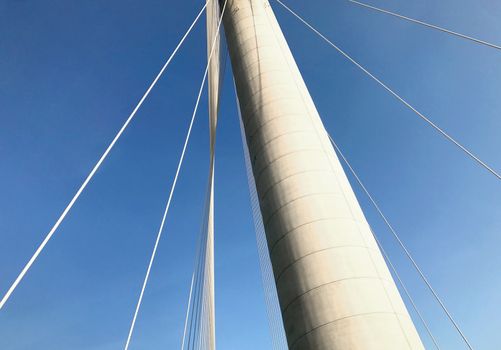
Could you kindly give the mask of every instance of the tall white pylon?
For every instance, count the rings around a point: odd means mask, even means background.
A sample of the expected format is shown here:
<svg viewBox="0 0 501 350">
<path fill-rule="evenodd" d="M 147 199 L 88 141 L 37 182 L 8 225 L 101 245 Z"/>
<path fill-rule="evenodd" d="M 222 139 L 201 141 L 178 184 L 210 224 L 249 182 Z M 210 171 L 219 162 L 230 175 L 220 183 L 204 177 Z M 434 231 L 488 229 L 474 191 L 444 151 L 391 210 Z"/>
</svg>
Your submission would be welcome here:
<svg viewBox="0 0 501 350">
<path fill-rule="evenodd" d="M 204 328 L 203 332 L 205 340 L 202 347 L 205 350 L 216 350 L 215 322 L 215 284 L 214 261 L 214 181 L 215 159 L 216 132 L 218 119 L 220 87 L 222 73 L 221 70 L 221 42 L 220 29 L 222 21 L 221 17 L 226 13 L 226 3 L 221 2 L 221 10 L 217 0 L 207 0 L 207 53 L 209 61 L 208 80 L 209 118 L 210 145 L 209 186 L 209 207 L 207 221 L 207 236 L 205 262 L 204 286 L 203 290 L 204 296 L 204 312 L 206 319 L 203 323 Z"/>
<path fill-rule="evenodd" d="M 229 0 L 223 21 L 255 180 L 289 347 L 292 350 L 325 350 L 330 349 L 383 350 L 424 349 L 422 344 L 349 183 L 329 140 L 323 125 L 268 1 L 264 0 Z"/>
</svg>

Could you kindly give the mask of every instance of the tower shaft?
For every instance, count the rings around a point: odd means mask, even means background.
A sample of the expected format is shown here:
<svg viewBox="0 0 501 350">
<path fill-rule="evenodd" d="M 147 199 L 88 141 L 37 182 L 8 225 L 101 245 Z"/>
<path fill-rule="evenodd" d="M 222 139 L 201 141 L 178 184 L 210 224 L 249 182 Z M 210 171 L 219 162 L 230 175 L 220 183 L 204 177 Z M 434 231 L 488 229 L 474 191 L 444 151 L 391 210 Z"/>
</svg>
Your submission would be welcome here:
<svg viewBox="0 0 501 350">
<path fill-rule="evenodd" d="M 423 349 L 423 346 L 376 243 L 365 218 L 330 142 L 317 111 L 270 6 L 267 0 L 229 0 L 223 21 L 258 195 L 288 343 L 291 350 L 304 349 L 318 350 L 331 349 L 384 350 Z"/>
</svg>

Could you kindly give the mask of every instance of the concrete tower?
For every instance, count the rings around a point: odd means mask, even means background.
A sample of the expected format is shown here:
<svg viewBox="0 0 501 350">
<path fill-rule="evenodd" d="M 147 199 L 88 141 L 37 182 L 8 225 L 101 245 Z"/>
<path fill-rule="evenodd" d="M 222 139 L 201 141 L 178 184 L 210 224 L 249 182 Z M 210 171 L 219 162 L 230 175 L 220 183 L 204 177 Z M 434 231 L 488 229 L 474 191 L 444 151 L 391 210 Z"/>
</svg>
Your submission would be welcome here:
<svg viewBox="0 0 501 350">
<path fill-rule="evenodd" d="M 262 214 L 288 343 L 291 350 L 303 349 L 320 350 L 330 349 L 385 350 L 424 349 L 338 159 L 329 141 L 320 118 L 270 6 L 267 0 L 228 0 L 223 22 L 235 80 Z"/>
</svg>

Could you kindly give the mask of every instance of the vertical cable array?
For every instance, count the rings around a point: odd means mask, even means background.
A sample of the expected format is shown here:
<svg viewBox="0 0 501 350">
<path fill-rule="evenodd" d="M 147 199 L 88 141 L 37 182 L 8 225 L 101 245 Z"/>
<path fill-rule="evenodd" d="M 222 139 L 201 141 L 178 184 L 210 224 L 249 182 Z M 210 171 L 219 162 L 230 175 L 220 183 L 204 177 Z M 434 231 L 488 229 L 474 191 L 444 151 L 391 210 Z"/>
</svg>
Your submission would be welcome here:
<svg viewBox="0 0 501 350">
<path fill-rule="evenodd" d="M 192 284 L 185 323 L 185 327 L 183 335 L 183 341 L 180 349 L 203 349 L 200 345 L 204 338 L 203 329 L 206 319 L 204 313 L 207 301 L 206 277 L 207 267 L 208 222 L 210 203 L 210 178 L 209 178 L 206 191 L 204 208 L 196 258 L 194 268 L 194 273 L 192 279 Z"/>
<path fill-rule="evenodd" d="M 216 346 L 215 339 L 215 320 L 214 269 L 214 172 L 217 117 L 219 106 L 219 91 L 222 72 L 220 58 L 220 28 L 226 7 L 226 0 L 220 12 L 218 1 L 208 0 L 207 23 L 208 62 L 206 72 L 209 78 L 209 114 L 210 136 L 210 161 L 202 225 L 198 246 L 187 309 L 181 347 L 182 350 L 203 349 L 214 350 Z"/>
<path fill-rule="evenodd" d="M 248 149 L 242 118 L 240 110 L 240 105 L 237 96 L 237 105 L 239 116 L 240 128 L 249 189 L 251 200 L 251 205 L 255 230 L 256 240 L 258 250 L 259 262 L 264 293 L 268 321 L 272 344 L 272 349 L 277 350 L 286 350 L 288 349 L 278 297 L 271 263 L 269 254 L 268 245 L 264 229 L 262 215 L 260 211 L 259 202 Z"/>
</svg>

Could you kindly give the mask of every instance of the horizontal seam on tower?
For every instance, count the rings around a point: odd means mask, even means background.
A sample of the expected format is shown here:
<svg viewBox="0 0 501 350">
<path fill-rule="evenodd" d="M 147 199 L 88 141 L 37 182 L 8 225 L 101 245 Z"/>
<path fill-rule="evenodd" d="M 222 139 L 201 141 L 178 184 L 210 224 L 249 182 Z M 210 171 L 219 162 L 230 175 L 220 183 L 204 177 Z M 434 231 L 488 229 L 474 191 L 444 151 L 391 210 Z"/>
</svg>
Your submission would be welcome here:
<svg viewBox="0 0 501 350">
<path fill-rule="evenodd" d="M 247 97 L 250 99 L 254 99 L 264 92 L 264 91 L 277 88 L 290 87 L 290 82 L 286 83 L 282 82 L 280 83 L 276 83 L 272 85 L 268 86 L 262 87 L 257 91 L 254 92 Z"/>
<path fill-rule="evenodd" d="M 267 71 L 259 71 L 259 73 L 255 75 L 249 77 L 248 82 L 251 83 L 255 80 L 264 76 L 270 73 L 283 73 L 285 72 L 281 69 L 271 69 Z M 263 89 L 277 86 L 278 85 L 284 85 L 284 83 L 279 83 L 273 82 L 273 84 L 268 86 L 263 86 L 262 82 L 260 82 L 261 85 L 256 93 L 260 93 Z"/>
<path fill-rule="evenodd" d="M 298 153 L 304 153 L 308 152 L 319 151 L 319 149 L 301 149 L 303 150 L 298 150 L 291 152 L 289 152 L 278 157 L 265 165 L 263 168 L 259 170 L 259 172 L 255 178 L 257 184 L 260 180 L 260 178 L 265 170 L 271 165 L 276 162 L 288 156 Z"/>
<path fill-rule="evenodd" d="M 285 71 L 280 67 L 276 68 L 271 68 L 267 70 L 265 70 L 259 69 L 257 74 L 250 76 L 249 77 L 248 81 L 251 82 L 259 77 L 261 77 L 270 73 L 276 72 L 283 73 L 287 73 L 287 71 Z M 250 67 L 246 67 L 247 69 L 245 70 L 250 70 Z M 242 72 L 237 72 L 240 73 L 244 73 Z"/>
<path fill-rule="evenodd" d="M 321 328 L 322 328 L 336 322 L 351 318 L 358 317 L 373 315 L 380 314 L 386 314 L 393 315 L 396 313 L 392 312 L 371 312 L 367 313 L 362 313 L 348 316 L 337 319 L 313 328 L 299 337 L 290 345 L 290 349 L 291 349 L 295 346 L 298 341 Z"/>
<path fill-rule="evenodd" d="M 289 84 L 281 83 L 275 85 L 262 88 L 260 90 L 253 93 L 248 96 L 247 97 L 249 101 L 245 106 L 244 104 L 244 110 L 246 109 L 248 105 L 253 105 L 255 101 L 251 101 L 254 99 L 260 94 L 264 94 L 263 93 L 265 90 L 274 89 L 278 87 L 288 87 L 291 85 Z"/>
<path fill-rule="evenodd" d="M 258 41 L 258 36 L 254 34 L 243 40 L 239 40 L 239 46 L 242 46 L 246 48 L 248 53 L 250 51 L 253 49 L 257 49 L 269 46 L 270 45 L 266 45 L 266 42 L 262 40 L 260 41 Z M 252 42 L 253 40 L 255 43 L 255 45 L 251 46 L 252 45 L 247 45 L 248 42 Z"/>
<path fill-rule="evenodd" d="M 243 61 L 239 61 L 235 66 L 235 71 L 240 74 L 242 70 L 251 70 L 256 66 L 260 67 L 261 66 L 265 66 L 274 64 L 277 62 L 275 57 L 262 58 L 262 56 L 259 61 L 252 62 L 246 65 L 245 66 Z"/>
<path fill-rule="evenodd" d="M 289 175 L 282 179 L 276 182 L 269 186 L 261 197 L 261 200 L 264 201 L 266 197 L 271 191 L 274 187 L 284 182 L 293 177 L 306 174 L 309 173 L 332 173 L 332 170 L 319 169 L 317 170 L 308 170 L 302 171 Z"/>
<path fill-rule="evenodd" d="M 310 289 L 295 297 L 283 308 L 282 313 L 284 316 L 290 306 L 311 292 L 330 285 L 341 282 L 345 281 L 358 280 L 368 279 L 373 280 L 378 280 L 383 281 L 383 279 L 379 277 L 367 276 L 360 276 L 356 277 L 349 277 L 336 280 L 324 283 L 320 285 Z"/>
<path fill-rule="evenodd" d="M 265 42 L 257 42 L 254 44 L 249 44 L 245 47 L 240 50 L 242 51 L 240 54 L 242 63 L 247 62 L 251 63 L 248 65 L 255 64 L 261 65 L 259 61 L 260 60 L 251 60 L 247 57 L 250 55 L 257 56 L 259 59 L 261 55 L 261 51 L 266 48 L 267 49 L 272 47 Z M 256 37 L 252 38 L 250 38 L 245 41 L 252 41 L 252 39 L 256 39 Z M 244 67 L 242 64 L 240 67 Z"/>
<path fill-rule="evenodd" d="M 232 38 L 239 43 L 241 42 L 238 39 L 242 32 L 248 31 L 250 28 L 265 27 L 267 28 L 269 26 L 265 23 L 258 23 L 254 21 L 253 20 L 252 25 L 246 26 L 240 29 L 239 31 L 229 32 L 229 39 L 232 39 Z M 249 18 L 253 17 L 251 16 L 243 19 Z M 256 33 L 255 29 L 253 32 Z M 255 34 L 253 35 L 256 37 L 257 37 Z"/>
<path fill-rule="evenodd" d="M 243 61 L 245 61 L 249 55 L 253 54 L 254 51 L 256 51 L 256 55 L 259 56 L 259 51 L 264 49 L 267 48 L 273 48 L 273 46 L 264 44 L 265 43 L 259 43 L 259 45 L 257 45 L 247 49 L 247 50 L 241 52 L 240 57 L 241 55 L 240 59 Z"/>
<path fill-rule="evenodd" d="M 237 67 L 241 66 L 242 67 L 239 63 L 241 62 L 243 63 L 247 61 L 246 58 L 249 55 L 254 51 L 256 51 L 258 56 L 260 53 L 258 52 L 263 50 L 262 49 L 268 46 L 262 45 L 260 46 L 255 46 L 240 53 L 239 61 L 237 61 Z M 258 61 L 251 61 L 253 62 L 248 65 L 258 63 Z M 230 53 L 230 58 L 232 54 L 233 53 Z"/>
<path fill-rule="evenodd" d="M 295 100 L 294 98 L 286 97 L 278 97 L 280 98 L 272 99 L 270 100 L 265 103 L 260 104 L 255 107 L 257 108 L 248 111 L 242 109 L 242 112 L 244 120 L 244 126 L 247 126 L 248 122 L 247 123 L 246 119 L 248 120 L 251 118 L 245 118 L 245 114 L 249 114 L 254 117 L 254 115 L 258 113 L 258 110 L 268 106 L 274 103 L 276 103 L 283 100 Z"/>
<path fill-rule="evenodd" d="M 242 2 L 239 3 L 239 5 L 236 5 L 238 10 L 237 12 L 246 12 L 251 13 L 251 16 L 248 17 L 256 18 L 256 10 L 252 4 L 250 4 L 250 0 L 249 2 L 242 4 Z M 265 11 L 260 11 L 262 12 L 261 15 L 262 17 L 263 14 L 266 15 Z M 235 7 L 231 8 L 234 9 L 234 8 Z"/>
<path fill-rule="evenodd" d="M 285 204 L 281 206 L 275 210 L 273 212 L 268 218 L 264 224 L 265 228 L 267 226 L 277 213 L 286 207 L 298 201 L 309 197 L 318 196 L 339 196 L 341 195 L 337 192 L 326 192 L 328 193 L 322 192 L 313 192 L 315 193 L 311 193 L 304 195 L 300 196 L 291 200 Z"/>
<path fill-rule="evenodd" d="M 256 18 L 255 14 L 251 14 L 251 15 L 243 17 L 239 17 L 235 22 L 236 23 L 238 23 L 238 27 L 241 28 L 242 28 L 242 30 L 238 32 L 235 32 L 235 36 L 239 34 L 246 29 L 259 25 L 269 27 L 269 24 L 265 21 L 256 21 L 257 16 Z M 243 27 L 241 23 L 242 22 L 247 20 L 250 19 L 252 20 L 248 22 L 254 23 L 253 24 L 255 25 Z"/>
<path fill-rule="evenodd" d="M 330 217 L 326 217 L 328 218 L 324 218 L 316 219 L 312 221 L 305 223 L 302 224 L 288 231 L 282 235 L 279 239 L 275 241 L 271 247 L 270 249 L 269 247 L 270 257 L 271 257 L 274 251 L 274 250 L 278 244 L 280 242 L 295 231 L 305 226 L 313 224 L 318 222 L 334 220 L 344 220 L 351 221 L 356 223 L 363 224 L 364 223 L 354 218 L 350 218 Z"/>
<path fill-rule="evenodd" d="M 320 249 L 302 256 L 285 266 L 276 278 L 277 285 L 280 279 L 288 269 L 293 267 L 293 266 L 306 258 L 318 253 L 327 252 L 325 251 L 346 248 L 358 248 L 366 250 L 371 248 L 363 245 L 344 245 L 340 246 L 336 246 Z"/>
<path fill-rule="evenodd" d="M 261 71 L 257 74 L 249 78 L 247 82 L 252 83 L 252 81 L 262 77 L 263 76 L 270 73 L 283 73 L 284 71 L 280 69 L 272 69 L 267 71 L 261 72 Z M 260 83 L 261 85 L 259 88 L 259 90 L 254 93 L 252 93 L 252 96 L 262 91 L 263 89 L 277 86 L 278 85 L 286 85 L 282 83 L 279 84 L 275 83 L 274 84 L 276 85 L 271 85 L 263 88 L 262 83 Z M 249 86 L 248 90 L 252 90 L 251 86 L 250 88 Z M 289 84 L 285 84 L 287 85 L 289 85 Z"/>
<path fill-rule="evenodd" d="M 263 152 L 271 143 L 283 137 L 290 135 L 311 133 L 310 129 L 305 131 L 303 130 L 297 130 L 295 131 L 291 131 L 275 136 L 261 145 L 260 146 L 257 150 L 251 150 L 251 147 L 250 149 L 253 156 L 256 156 Z M 321 150 L 321 148 L 318 149 Z"/>
<path fill-rule="evenodd" d="M 292 112 L 288 113 L 279 114 L 271 119 L 267 119 L 264 123 L 259 124 L 255 129 L 252 134 L 249 135 L 249 138 L 254 138 L 254 137 L 259 131 L 260 130 L 274 121 L 278 119 L 295 116 L 302 116 L 302 113 Z"/>
<path fill-rule="evenodd" d="M 272 46 L 262 43 L 260 44 L 252 47 L 242 51 L 239 55 L 239 60 L 240 62 L 244 62 L 248 61 L 247 57 L 255 52 L 256 55 L 259 56 L 261 51 L 266 48 L 271 48 Z M 230 53 L 230 57 L 234 57 L 234 53 Z M 252 64 L 257 63 L 257 61 L 252 61 Z M 237 63 L 236 68 L 237 67 L 241 66 Z"/>
</svg>

